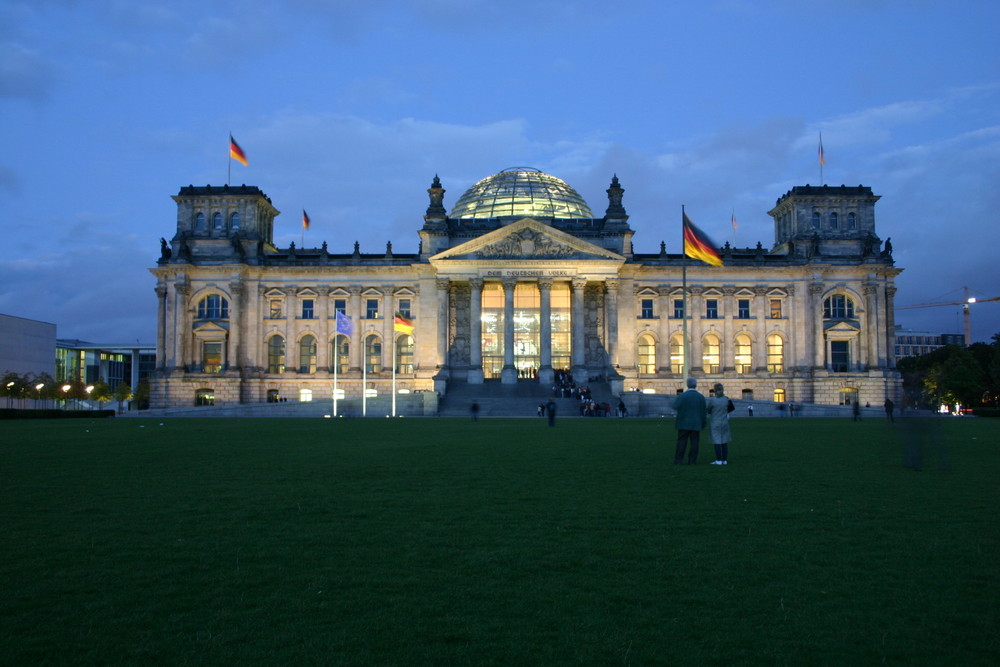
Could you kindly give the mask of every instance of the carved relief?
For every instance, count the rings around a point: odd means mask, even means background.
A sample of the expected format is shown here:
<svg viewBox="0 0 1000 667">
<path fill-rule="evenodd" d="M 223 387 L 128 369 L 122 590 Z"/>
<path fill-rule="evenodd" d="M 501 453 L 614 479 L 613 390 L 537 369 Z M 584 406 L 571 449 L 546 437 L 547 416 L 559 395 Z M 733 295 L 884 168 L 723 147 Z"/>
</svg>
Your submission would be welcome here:
<svg viewBox="0 0 1000 667">
<path fill-rule="evenodd" d="M 552 239 L 535 230 L 527 228 L 518 231 L 493 244 L 485 246 L 478 251 L 477 255 L 484 259 L 499 259 L 521 257 L 546 258 L 555 258 L 572 256 L 578 252 L 576 249 L 556 242 Z"/>
</svg>

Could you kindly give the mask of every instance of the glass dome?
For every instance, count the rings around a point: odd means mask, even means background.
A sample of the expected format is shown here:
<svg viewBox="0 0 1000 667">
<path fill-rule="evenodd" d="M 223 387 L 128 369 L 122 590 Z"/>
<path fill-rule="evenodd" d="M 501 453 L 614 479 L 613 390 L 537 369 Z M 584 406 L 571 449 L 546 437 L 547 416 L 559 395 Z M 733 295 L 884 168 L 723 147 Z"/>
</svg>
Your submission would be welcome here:
<svg viewBox="0 0 1000 667">
<path fill-rule="evenodd" d="M 514 216 L 567 219 L 592 218 L 592 213 L 583 198 L 571 187 L 560 179 L 532 168 L 518 167 L 505 170 L 481 180 L 468 189 L 459 199 L 453 208 L 449 217 L 456 219 L 481 219 Z"/>
</svg>

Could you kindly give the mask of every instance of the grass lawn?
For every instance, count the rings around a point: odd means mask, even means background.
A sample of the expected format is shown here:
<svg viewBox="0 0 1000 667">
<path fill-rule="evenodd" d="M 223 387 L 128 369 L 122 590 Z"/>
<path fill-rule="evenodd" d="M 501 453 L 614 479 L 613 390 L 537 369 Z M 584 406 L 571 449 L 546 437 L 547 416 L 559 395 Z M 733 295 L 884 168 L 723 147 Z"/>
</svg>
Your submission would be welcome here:
<svg viewBox="0 0 1000 667">
<path fill-rule="evenodd" d="M 318 420 L 138 419 L 0 422 L 0 517 L 4 538 L 0 554 L 0 655 L 4 664 L 368 664 L 875 665 L 1000 664 L 1000 528 L 996 517 L 1000 468 L 1000 422 L 983 419 L 846 420 L 755 418 L 734 420 L 729 467 L 715 466 L 705 432 L 699 466 L 673 466 L 673 420 L 561 419 L 553 429 L 542 419 L 420 419 Z"/>
</svg>

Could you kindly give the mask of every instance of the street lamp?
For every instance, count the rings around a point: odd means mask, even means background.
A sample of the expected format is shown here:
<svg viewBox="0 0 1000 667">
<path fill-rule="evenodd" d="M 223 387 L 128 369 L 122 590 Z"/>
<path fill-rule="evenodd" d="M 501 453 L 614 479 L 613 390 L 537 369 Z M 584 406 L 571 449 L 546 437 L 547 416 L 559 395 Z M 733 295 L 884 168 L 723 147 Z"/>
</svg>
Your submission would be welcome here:
<svg viewBox="0 0 1000 667">
<path fill-rule="evenodd" d="M 12 399 L 13 401 L 12 389 L 15 383 L 14 381 L 9 381 L 6 385 L 8 396 L 8 408 L 12 408 Z"/>
<path fill-rule="evenodd" d="M 89 409 L 93 410 L 92 403 L 90 403 L 90 397 L 92 390 L 93 392 L 94 386 L 92 385 L 88 385 L 85 389 L 87 395 L 87 399 L 89 404 Z"/>
<path fill-rule="evenodd" d="M 39 383 L 35 386 L 36 392 L 36 409 L 37 407 L 37 402 L 41 399 L 40 395 L 41 391 L 44 387 L 44 383 Z"/>
<path fill-rule="evenodd" d="M 64 384 L 61 388 L 63 393 L 63 397 L 64 403 L 63 408 L 66 409 L 68 400 L 68 393 L 71 388 L 71 384 Z"/>
</svg>

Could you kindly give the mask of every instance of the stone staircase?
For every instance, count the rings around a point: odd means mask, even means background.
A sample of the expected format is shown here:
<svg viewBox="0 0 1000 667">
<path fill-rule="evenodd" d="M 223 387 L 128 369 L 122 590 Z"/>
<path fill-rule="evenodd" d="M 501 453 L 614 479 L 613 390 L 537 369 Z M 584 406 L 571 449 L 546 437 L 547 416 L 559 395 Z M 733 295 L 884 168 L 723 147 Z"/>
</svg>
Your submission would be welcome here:
<svg viewBox="0 0 1000 667">
<path fill-rule="evenodd" d="M 470 417 L 472 402 L 479 404 L 479 416 L 484 417 L 539 417 L 539 405 L 548 403 L 550 399 L 555 400 L 558 417 L 579 417 L 580 399 L 555 397 L 550 386 L 540 386 L 536 380 L 520 380 L 514 385 L 502 385 L 499 380 L 488 380 L 481 384 L 473 384 L 460 380 L 452 380 L 448 382 L 446 395 L 441 398 L 438 407 L 438 416 L 457 417 Z M 593 382 L 588 384 L 593 400 L 601 403 L 606 402 L 611 405 L 613 414 L 618 401 L 612 396 L 607 382 Z"/>
</svg>

